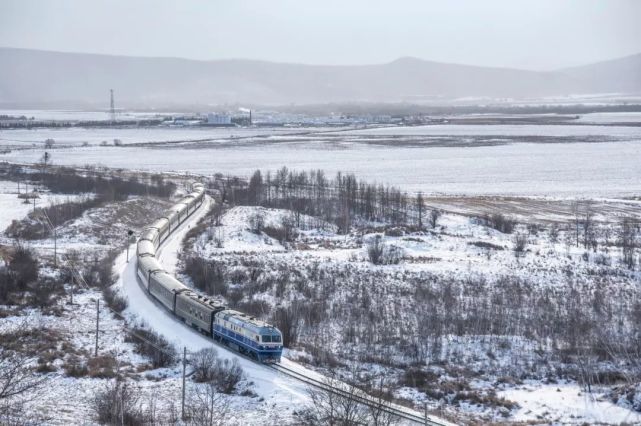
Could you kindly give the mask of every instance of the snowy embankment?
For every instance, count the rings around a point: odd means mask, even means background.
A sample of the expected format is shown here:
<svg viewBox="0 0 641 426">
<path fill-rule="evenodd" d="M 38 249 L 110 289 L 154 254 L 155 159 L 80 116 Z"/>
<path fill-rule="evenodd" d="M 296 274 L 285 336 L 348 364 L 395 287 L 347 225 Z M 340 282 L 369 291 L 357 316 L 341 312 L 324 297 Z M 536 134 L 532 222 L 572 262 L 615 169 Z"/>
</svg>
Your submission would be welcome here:
<svg viewBox="0 0 641 426">
<path fill-rule="evenodd" d="M 27 203 L 22 199 L 18 199 L 18 190 L 19 186 L 18 182 L 0 180 L 0 231 L 3 231 L 11 224 L 12 220 L 18 220 L 28 215 L 34 208 L 33 200 Z M 78 200 L 87 195 L 52 194 L 47 192 L 39 193 L 40 198 L 36 199 L 36 207 L 40 207 L 47 206 L 54 203 L 60 203 Z M 20 191 L 24 193 L 26 189 L 24 183 L 20 185 Z M 32 190 L 30 185 L 28 191 Z"/>
<path fill-rule="evenodd" d="M 281 374 L 265 366 L 249 360 L 216 344 L 210 339 L 186 326 L 148 296 L 136 279 L 135 266 L 135 243 L 129 247 L 130 263 L 126 262 L 126 253 L 121 254 L 116 260 L 115 269 L 121 276 L 115 284 L 128 299 L 130 305 L 124 313 L 126 317 L 143 321 L 174 344 L 178 349 L 187 348 L 188 352 L 194 352 L 204 348 L 215 348 L 221 358 L 236 358 L 249 378 L 255 385 L 254 391 L 264 399 L 264 403 L 280 413 L 293 412 L 308 401 L 306 385 Z M 166 270 L 174 274 L 182 239 L 189 229 L 206 213 L 210 203 L 208 198 L 201 208 L 171 236 L 161 248 L 159 258 Z"/>
<path fill-rule="evenodd" d="M 599 424 L 640 424 L 641 416 L 633 411 L 616 405 L 605 399 L 583 391 L 580 386 L 574 383 L 568 383 L 549 385 L 543 385 L 537 382 L 533 382 L 513 389 L 499 392 L 500 396 L 518 402 L 519 408 L 511 418 L 514 422 L 534 422 L 542 420 L 556 424 L 583 424 L 587 422 Z"/>
</svg>

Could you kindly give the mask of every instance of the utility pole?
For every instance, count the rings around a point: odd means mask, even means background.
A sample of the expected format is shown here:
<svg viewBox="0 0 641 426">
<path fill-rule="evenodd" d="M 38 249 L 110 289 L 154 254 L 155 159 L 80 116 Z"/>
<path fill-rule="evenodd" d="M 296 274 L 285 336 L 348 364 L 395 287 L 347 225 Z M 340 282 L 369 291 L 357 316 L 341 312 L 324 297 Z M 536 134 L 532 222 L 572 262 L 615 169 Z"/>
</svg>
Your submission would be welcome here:
<svg viewBox="0 0 641 426">
<path fill-rule="evenodd" d="M 99 299 L 96 299 L 96 309 L 97 307 L 96 316 L 96 329 L 95 348 L 95 355 L 97 358 L 98 353 L 98 349 L 99 329 L 99 305 L 100 307 Z"/>
<path fill-rule="evenodd" d="M 110 118 L 112 123 L 115 123 L 116 119 L 115 106 L 114 97 L 114 93 L 113 89 L 110 89 Z"/>
<path fill-rule="evenodd" d="M 54 235 L 54 268 L 57 268 L 57 231 L 55 226 L 53 227 Z"/>
<path fill-rule="evenodd" d="M 73 305 L 73 300 L 74 282 L 74 274 L 72 269 L 71 274 L 71 281 L 70 298 L 70 305 Z"/>
<path fill-rule="evenodd" d="M 185 387 L 186 365 L 186 347 L 184 347 L 183 356 L 183 361 L 182 382 L 182 396 L 181 413 L 181 417 L 184 422 L 185 418 Z"/>
<path fill-rule="evenodd" d="M 132 230 L 128 230 L 127 232 L 126 247 L 126 262 L 129 263 L 129 247 L 131 242 L 132 236 L 134 232 Z"/>
</svg>

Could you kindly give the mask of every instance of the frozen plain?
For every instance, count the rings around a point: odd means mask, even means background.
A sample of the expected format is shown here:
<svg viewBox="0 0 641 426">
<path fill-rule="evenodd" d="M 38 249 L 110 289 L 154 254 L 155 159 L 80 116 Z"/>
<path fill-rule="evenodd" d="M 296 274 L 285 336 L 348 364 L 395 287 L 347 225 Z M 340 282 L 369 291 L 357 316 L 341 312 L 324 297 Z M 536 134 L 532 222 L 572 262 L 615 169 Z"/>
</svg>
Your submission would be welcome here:
<svg viewBox="0 0 641 426">
<path fill-rule="evenodd" d="M 283 166 L 299 170 L 322 169 L 331 176 L 339 171 L 351 172 L 369 181 L 397 185 L 408 191 L 422 191 L 429 194 L 468 195 L 514 195 L 568 197 L 582 196 L 615 198 L 637 195 L 641 189 L 641 135 L 626 140 L 605 142 L 523 143 L 507 143 L 490 146 L 403 146 L 383 145 L 341 140 L 304 140 L 300 141 L 276 140 L 267 143 L 215 144 L 195 148 L 107 147 L 92 146 L 52 150 L 54 164 L 83 166 L 88 164 L 140 170 L 188 172 L 209 175 L 219 173 L 246 177 L 258 169 L 275 171 Z M 36 163 L 42 156 L 42 149 L 13 150 L 0 156 L 0 161 Z"/>
</svg>

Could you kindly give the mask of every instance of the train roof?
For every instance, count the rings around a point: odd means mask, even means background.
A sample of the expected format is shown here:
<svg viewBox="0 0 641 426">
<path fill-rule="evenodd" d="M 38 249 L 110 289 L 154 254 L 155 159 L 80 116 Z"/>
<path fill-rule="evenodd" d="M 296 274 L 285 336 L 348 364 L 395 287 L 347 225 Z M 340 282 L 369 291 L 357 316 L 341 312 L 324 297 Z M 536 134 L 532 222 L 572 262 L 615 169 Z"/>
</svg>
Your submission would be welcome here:
<svg viewBox="0 0 641 426">
<path fill-rule="evenodd" d="M 152 271 L 164 271 L 162 265 L 158 262 L 154 256 L 146 256 L 142 257 L 138 257 L 138 261 L 140 268 L 147 272 Z"/>
<path fill-rule="evenodd" d="M 147 254 L 150 255 L 155 256 L 156 250 L 154 245 L 152 241 L 145 239 L 144 240 L 140 240 L 137 244 L 137 254 L 140 256 Z"/>
<path fill-rule="evenodd" d="M 158 229 L 157 228 L 153 228 L 147 227 L 149 228 L 144 229 L 140 237 L 140 241 L 145 240 L 151 241 L 155 238 L 158 233 Z"/>
<path fill-rule="evenodd" d="M 162 227 L 168 222 L 168 219 L 164 217 L 160 217 L 162 218 L 159 218 L 150 225 L 147 229 L 152 228 L 160 229 Z"/>
<path fill-rule="evenodd" d="M 180 293 L 180 297 L 181 295 L 187 297 L 192 301 L 211 309 L 218 311 L 225 309 L 224 304 L 217 300 L 209 298 L 191 290 L 187 290 Z"/>
<path fill-rule="evenodd" d="M 228 321 L 238 326 L 250 329 L 252 331 L 258 334 L 280 334 L 280 331 L 274 326 L 247 314 L 232 310 L 226 310 L 218 314 Z"/>
<path fill-rule="evenodd" d="M 157 281 L 161 285 L 167 289 L 171 291 L 177 291 L 182 290 L 186 288 L 183 284 L 174 277 L 166 272 L 157 272 L 159 273 L 154 274 L 153 279 Z"/>
</svg>

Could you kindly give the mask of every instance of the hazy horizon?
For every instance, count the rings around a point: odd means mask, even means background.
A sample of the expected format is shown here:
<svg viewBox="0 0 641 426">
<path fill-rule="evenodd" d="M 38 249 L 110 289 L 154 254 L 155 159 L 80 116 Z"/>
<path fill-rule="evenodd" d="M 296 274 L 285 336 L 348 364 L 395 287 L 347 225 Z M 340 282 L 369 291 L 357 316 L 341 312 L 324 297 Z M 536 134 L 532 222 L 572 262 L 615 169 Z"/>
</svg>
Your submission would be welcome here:
<svg viewBox="0 0 641 426">
<path fill-rule="evenodd" d="M 275 64 L 292 65 L 313 66 L 341 67 L 364 66 L 372 66 L 389 64 L 406 59 L 412 59 L 427 62 L 431 62 L 449 65 L 458 65 L 472 67 L 507 69 L 523 71 L 546 72 L 550 72 L 561 71 L 565 69 L 591 65 L 641 55 L 641 51 L 635 52 L 622 56 L 611 57 L 577 65 L 548 70 L 540 70 L 501 66 L 482 65 L 470 63 L 452 62 L 437 61 L 429 58 L 425 58 L 414 56 L 401 56 L 384 62 L 355 64 L 337 64 L 315 63 L 308 63 L 289 61 L 281 61 L 244 57 L 235 57 L 204 59 L 191 58 L 183 56 L 165 56 L 147 55 L 117 54 L 75 51 L 71 51 L 59 49 L 52 50 L 48 49 L 29 48 L 0 45 L 0 49 L 5 49 L 28 50 L 55 53 L 86 55 L 92 55 L 131 58 L 156 59 L 175 59 L 200 62 L 214 62 L 235 61 L 258 62 L 270 62 Z"/>
<path fill-rule="evenodd" d="M 636 24 L 641 12 L 641 2 L 622 0 L 605 2 L 588 0 L 572 1 L 533 1 L 515 2 L 502 0 L 445 2 L 406 0 L 393 3 L 357 0 L 345 4 L 334 0 L 318 3 L 304 3 L 287 0 L 269 3 L 252 1 L 230 3 L 186 1 L 175 4 L 163 1 L 49 1 L 27 1 L 1 0 L 0 5 L 0 39 L 4 47 L 123 56 L 180 58 L 209 61 L 229 59 L 241 59 L 312 65 L 364 65 L 388 63 L 402 57 L 412 57 L 435 62 L 539 71 L 555 70 L 628 56 L 641 52 L 641 26 Z"/>
</svg>

